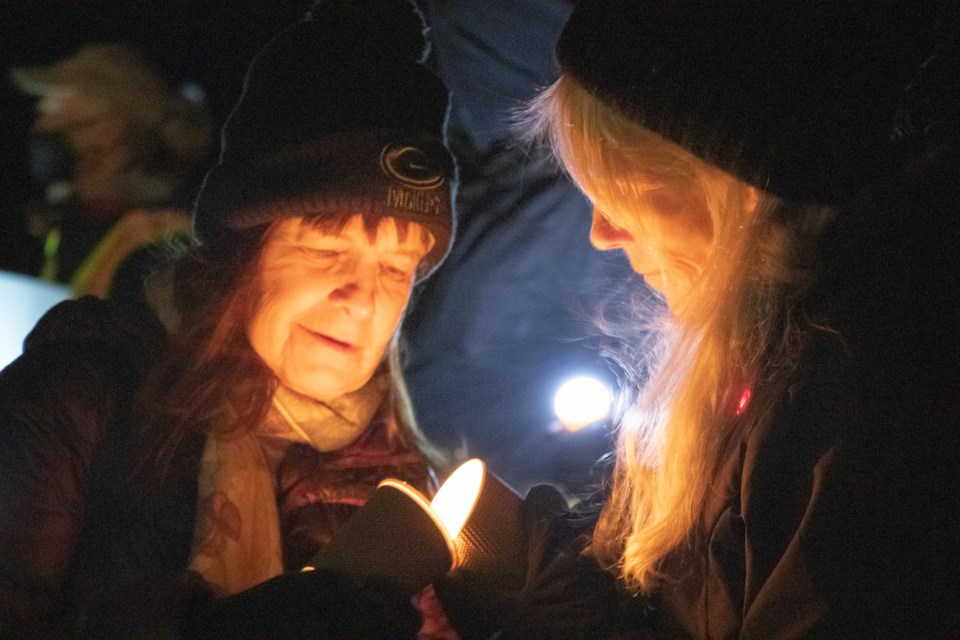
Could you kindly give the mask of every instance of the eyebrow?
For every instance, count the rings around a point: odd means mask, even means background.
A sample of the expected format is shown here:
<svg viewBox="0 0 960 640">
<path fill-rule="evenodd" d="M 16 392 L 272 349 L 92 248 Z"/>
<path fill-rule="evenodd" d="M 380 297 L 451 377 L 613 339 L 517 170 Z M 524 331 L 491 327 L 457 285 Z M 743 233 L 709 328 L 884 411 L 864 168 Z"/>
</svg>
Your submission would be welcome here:
<svg viewBox="0 0 960 640">
<path fill-rule="evenodd" d="M 421 243 L 415 248 L 405 248 L 389 249 L 383 252 L 392 255 L 403 256 L 418 259 L 421 257 L 419 254 L 427 248 Z M 319 231 L 316 229 L 305 228 L 302 226 L 292 234 L 293 239 L 298 242 L 304 242 L 311 231 Z M 326 233 L 321 231 L 326 239 L 333 242 L 341 242 L 348 245 L 351 243 L 340 235 Z M 368 239 L 368 245 L 373 245 L 376 239 Z M 412 237 L 408 236 L 407 242 L 414 240 Z M 427 250 L 424 255 L 429 251 Z"/>
<path fill-rule="evenodd" d="M 388 251 L 384 253 L 392 255 L 408 257 L 418 259 L 421 257 L 419 251 L 413 250 L 398 250 L 394 251 Z"/>
</svg>

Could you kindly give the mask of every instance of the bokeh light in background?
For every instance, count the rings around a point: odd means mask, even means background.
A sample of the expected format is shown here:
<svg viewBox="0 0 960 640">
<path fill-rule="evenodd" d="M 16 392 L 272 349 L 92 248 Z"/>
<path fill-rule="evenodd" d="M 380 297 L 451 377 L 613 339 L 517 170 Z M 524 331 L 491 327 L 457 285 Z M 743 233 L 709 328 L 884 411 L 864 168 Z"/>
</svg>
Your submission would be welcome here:
<svg viewBox="0 0 960 640">
<path fill-rule="evenodd" d="M 575 432 L 587 426 L 605 420 L 610 414 L 612 398 L 610 389 L 599 380 L 586 376 L 579 376 L 570 379 L 560 386 L 554 398 L 554 410 L 560 424 L 568 431 Z"/>
</svg>

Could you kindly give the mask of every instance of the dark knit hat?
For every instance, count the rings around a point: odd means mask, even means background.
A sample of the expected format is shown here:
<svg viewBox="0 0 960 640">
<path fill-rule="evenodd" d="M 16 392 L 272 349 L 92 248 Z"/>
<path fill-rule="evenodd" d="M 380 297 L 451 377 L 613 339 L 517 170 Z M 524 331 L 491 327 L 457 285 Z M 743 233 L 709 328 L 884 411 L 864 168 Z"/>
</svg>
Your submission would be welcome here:
<svg viewBox="0 0 960 640">
<path fill-rule="evenodd" d="M 280 34 L 256 56 L 247 73 L 244 90 L 222 131 L 220 160 L 207 175 L 194 207 L 194 229 L 202 240 L 262 225 L 276 219 L 321 214 L 395 217 L 425 225 L 434 235 L 435 245 L 420 267 L 418 278 L 424 278 L 447 254 L 455 227 L 451 201 L 455 190 L 455 164 L 442 139 L 449 93 L 442 81 L 420 63 L 426 49 L 423 20 L 409 0 L 320 0 L 304 19 Z"/>
<path fill-rule="evenodd" d="M 764 190 L 802 203 L 841 204 L 873 180 L 883 166 L 904 88 L 935 47 L 935 1 L 884 2 L 801 0 L 704 2 L 697 0 L 580 0 L 559 39 L 556 52 L 561 67 L 594 95 L 657 133 L 685 147 L 700 158 Z"/>
</svg>

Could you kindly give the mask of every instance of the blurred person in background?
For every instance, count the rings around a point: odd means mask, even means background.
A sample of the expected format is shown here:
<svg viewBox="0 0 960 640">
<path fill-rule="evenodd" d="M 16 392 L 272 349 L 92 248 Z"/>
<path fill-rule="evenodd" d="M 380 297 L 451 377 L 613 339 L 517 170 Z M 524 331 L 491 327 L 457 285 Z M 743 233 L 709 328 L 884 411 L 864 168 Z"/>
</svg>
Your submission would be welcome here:
<svg viewBox="0 0 960 640">
<path fill-rule="evenodd" d="M 210 148 L 211 127 L 204 107 L 173 92 L 160 74 L 142 59 L 138 52 L 125 44 L 96 42 L 83 46 L 75 54 L 49 65 L 14 69 L 10 76 L 21 90 L 37 97 L 37 115 L 32 128 L 34 151 L 33 170 L 44 189 L 43 202 L 30 208 L 26 223 L 30 233 L 42 241 L 44 257 L 40 275 L 48 280 L 69 284 L 75 295 L 107 295 L 115 270 L 138 247 L 171 236 L 190 233 L 189 203 Z"/>
<path fill-rule="evenodd" d="M 431 495 L 444 460 L 419 434 L 399 370 L 399 327 L 415 284 L 431 274 L 448 252 L 453 236 L 454 163 L 442 140 L 448 93 L 443 83 L 420 63 L 425 43 L 421 19 L 407 0 L 325 0 L 258 54 L 248 72 L 243 94 L 224 127 L 219 161 L 207 174 L 193 210 L 198 243 L 149 283 L 172 288 L 143 306 L 87 297 L 51 309 L 28 337 L 24 354 L 0 373 L 0 636 L 185 637 L 288 636 L 294 631 L 315 637 L 414 637 L 422 621 L 414 603 L 368 588 L 356 587 L 322 571 L 299 572 L 386 477 L 398 478 Z"/>
</svg>

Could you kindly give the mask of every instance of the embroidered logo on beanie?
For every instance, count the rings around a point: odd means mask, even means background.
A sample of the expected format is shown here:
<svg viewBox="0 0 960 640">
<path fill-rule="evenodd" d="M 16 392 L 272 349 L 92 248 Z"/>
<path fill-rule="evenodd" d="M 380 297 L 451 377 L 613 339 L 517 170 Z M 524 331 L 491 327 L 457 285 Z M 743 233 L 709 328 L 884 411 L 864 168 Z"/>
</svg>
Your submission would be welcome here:
<svg viewBox="0 0 960 640">
<path fill-rule="evenodd" d="M 422 150 L 415 146 L 390 143 L 383 148 L 380 157 L 380 165 L 385 174 L 401 182 L 412 189 L 419 190 L 439 188 L 446 179 L 443 169 L 430 161 L 429 156 Z"/>
<path fill-rule="evenodd" d="M 380 155 L 380 166 L 385 175 L 401 184 L 386 186 L 386 206 L 392 209 L 397 209 L 435 216 L 440 215 L 443 209 L 440 193 L 436 190 L 445 183 L 446 177 L 443 169 L 430 161 L 430 156 L 418 147 L 404 144 L 389 143 L 385 146 Z"/>
</svg>

